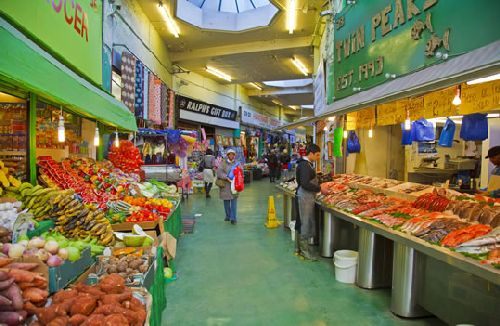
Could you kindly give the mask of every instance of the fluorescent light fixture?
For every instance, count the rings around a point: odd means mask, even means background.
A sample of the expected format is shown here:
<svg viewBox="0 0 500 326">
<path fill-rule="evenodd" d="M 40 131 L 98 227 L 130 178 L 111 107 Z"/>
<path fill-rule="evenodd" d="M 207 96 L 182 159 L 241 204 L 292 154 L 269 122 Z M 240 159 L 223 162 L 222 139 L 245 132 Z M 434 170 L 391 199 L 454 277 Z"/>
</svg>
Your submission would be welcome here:
<svg viewBox="0 0 500 326">
<path fill-rule="evenodd" d="M 255 88 L 261 91 L 262 89 L 262 88 L 259 84 L 252 82 L 248 83 Z"/>
<path fill-rule="evenodd" d="M 493 75 L 486 77 L 480 78 L 469 81 L 466 82 L 467 85 L 471 85 L 483 83 L 500 79 L 500 73 L 498 74 Z"/>
<path fill-rule="evenodd" d="M 170 33 L 174 35 L 175 38 L 179 38 L 180 31 L 175 21 L 170 14 L 170 13 L 167 7 L 162 4 L 164 3 L 160 2 L 159 3 L 158 8 L 164 20 L 166 21 L 167 27 Z"/>
<path fill-rule="evenodd" d="M 488 113 L 487 118 L 499 118 L 500 116 L 500 114 L 499 113 L 495 113 L 493 114 L 489 114 Z"/>
<path fill-rule="evenodd" d="M 296 27 L 296 0 L 288 0 L 288 4 L 286 14 L 286 26 L 289 32 L 289 34 L 293 34 L 294 30 Z"/>
<path fill-rule="evenodd" d="M 291 87 L 302 87 L 306 86 L 311 85 L 313 81 L 312 80 L 311 78 L 306 78 L 302 79 L 283 80 L 273 81 L 265 81 L 262 83 L 268 86 L 284 88 Z"/>
<path fill-rule="evenodd" d="M 326 126 L 322 129 L 325 131 L 328 131 L 329 127 L 328 129 L 328 126 Z"/>
<path fill-rule="evenodd" d="M 217 77 L 228 81 L 231 82 L 231 76 L 222 72 L 215 68 L 208 66 L 206 67 L 206 71 Z"/>
<path fill-rule="evenodd" d="M 404 123 L 404 129 L 407 131 L 411 130 L 411 122 L 410 118 L 407 118 Z"/>
<path fill-rule="evenodd" d="M 94 142 L 94 146 L 99 146 L 100 142 L 99 128 L 97 126 L 95 129 Z"/>
<path fill-rule="evenodd" d="M 58 140 L 60 143 L 64 143 L 65 141 L 65 121 L 61 110 L 61 115 L 59 116 L 58 129 Z"/>
<path fill-rule="evenodd" d="M 457 106 L 461 105 L 462 101 L 461 100 L 460 88 L 461 87 L 457 86 L 456 93 L 455 97 L 453 98 L 452 103 L 453 105 Z"/>
<path fill-rule="evenodd" d="M 346 130 L 344 130 L 343 133 L 343 138 L 346 139 L 347 139 L 348 135 L 348 131 Z"/>
<path fill-rule="evenodd" d="M 302 109 L 313 109 L 314 107 L 314 105 L 312 104 L 308 105 L 301 105 Z"/>
<path fill-rule="evenodd" d="M 328 117 L 327 120 L 331 122 L 334 122 L 336 118 L 335 116 L 331 116 L 333 117 Z"/>
<path fill-rule="evenodd" d="M 299 107 L 295 105 L 290 105 L 289 107 L 294 110 L 297 110 Z"/>
<path fill-rule="evenodd" d="M 279 100 L 273 99 L 272 102 L 273 103 L 277 105 L 282 105 L 281 102 L 277 101 Z"/>
<path fill-rule="evenodd" d="M 369 138 L 373 138 L 373 129 L 369 129 L 368 132 L 368 136 Z"/>
<path fill-rule="evenodd" d="M 294 57 L 292 59 L 293 64 L 297 67 L 298 70 L 306 76 L 308 76 L 308 71 L 304 64 L 298 59 Z"/>
</svg>

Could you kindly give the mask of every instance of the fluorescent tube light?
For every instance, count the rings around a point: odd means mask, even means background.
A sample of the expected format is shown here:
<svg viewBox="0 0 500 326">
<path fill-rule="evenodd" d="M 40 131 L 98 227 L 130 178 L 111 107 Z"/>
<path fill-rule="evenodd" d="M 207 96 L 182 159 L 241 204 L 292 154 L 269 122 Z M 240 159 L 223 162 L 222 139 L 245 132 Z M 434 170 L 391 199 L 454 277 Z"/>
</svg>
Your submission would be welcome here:
<svg viewBox="0 0 500 326">
<path fill-rule="evenodd" d="M 262 89 L 263 88 L 259 85 L 253 82 L 248 83 L 255 88 L 261 91 Z"/>
<path fill-rule="evenodd" d="M 286 15 L 286 20 L 287 28 L 289 32 L 289 34 L 293 34 L 294 30 L 296 27 L 296 0 L 288 0 L 288 3 Z"/>
<path fill-rule="evenodd" d="M 228 81 L 231 82 L 231 76 L 222 72 L 215 68 L 208 66 L 206 67 L 206 71 L 217 77 Z"/>
<path fill-rule="evenodd" d="M 467 85 L 471 85 L 483 83 L 500 79 L 500 73 L 498 74 L 493 75 L 486 77 L 480 78 L 469 81 L 466 82 Z"/>
<path fill-rule="evenodd" d="M 304 64 L 298 59 L 294 57 L 292 59 L 293 64 L 297 67 L 298 70 L 306 76 L 308 76 L 308 71 Z"/>
<path fill-rule="evenodd" d="M 170 33 L 174 35 L 175 38 L 179 38 L 180 31 L 175 21 L 170 14 L 170 13 L 167 7 L 162 4 L 162 2 L 160 2 L 158 6 L 160 12 L 167 25 L 167 27 Z"/>
</svg>

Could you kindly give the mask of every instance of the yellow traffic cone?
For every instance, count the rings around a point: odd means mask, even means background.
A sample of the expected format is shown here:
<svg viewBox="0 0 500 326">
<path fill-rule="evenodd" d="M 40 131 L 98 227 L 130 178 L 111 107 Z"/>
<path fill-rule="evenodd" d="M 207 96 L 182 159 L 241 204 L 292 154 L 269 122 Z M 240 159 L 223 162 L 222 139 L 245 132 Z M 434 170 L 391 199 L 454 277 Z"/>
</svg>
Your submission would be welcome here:
<svg viewBox="0 0 500 326">
<path fill-rule="evenodd" d="M 268 207 L 267 222 L 266 220 L 265 226 L 268 228 L 275 228 L 279 227 L 282 223 L 283 222 L 278 221 L 276 215 L 275 207 L 274 202 L 274 198 L 271 194 L 271 196 L 269 196 Z"/>
</svg>

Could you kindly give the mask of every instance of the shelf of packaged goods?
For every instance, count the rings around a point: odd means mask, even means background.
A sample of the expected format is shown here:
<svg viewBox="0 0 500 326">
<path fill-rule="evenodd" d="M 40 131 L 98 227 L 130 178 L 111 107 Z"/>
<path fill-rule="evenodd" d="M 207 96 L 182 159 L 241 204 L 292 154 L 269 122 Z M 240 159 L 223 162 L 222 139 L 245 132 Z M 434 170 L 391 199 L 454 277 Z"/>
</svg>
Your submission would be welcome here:
<svg viewBox="0 0 500 326">
<path fill-rule="evenodd" d="M 428 256 L 440 261 L 444 262 L 465 272 L 475 275 L 492 283 L 500 286 L 500 270 L 490 265 L 485 265 L 471 258 L 466 257 L 460 253 L 454 252 L 447 248 L 432 244 L 426 241 L 399 231 L 394 230 L 384 226 L 376 222 L 368 221 L 347 212 L 334 208 L 326 206 L 321 201 L 316 203 L 321 206 L 323 210 L 331 213 L 336 217 L 352 223 L 371 232 L 375 233 L 401 244 L 412 248 Z"/>
<path fill-rule="evenodd" d="M 26 156 L 26 152 L 24 151 L 0 151 L 0 156 Z"/>
</svg>

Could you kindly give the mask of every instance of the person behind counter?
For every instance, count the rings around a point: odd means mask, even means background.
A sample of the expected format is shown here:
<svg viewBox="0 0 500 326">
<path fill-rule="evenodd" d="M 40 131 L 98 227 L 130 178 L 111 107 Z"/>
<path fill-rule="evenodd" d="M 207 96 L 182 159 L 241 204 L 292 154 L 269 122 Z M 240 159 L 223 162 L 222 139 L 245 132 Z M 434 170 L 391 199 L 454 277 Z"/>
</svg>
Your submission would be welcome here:
<svg viewBox="0 0 500 326">
<path fill-rule="evenodd" d="M 494 146 L 489 149 L 486 158 L 490 160 L 490 162 L 496 167 L 492 170 L 491 174 L 490 181 L 491 183 L 491 177 L 496 176 L 496 177 L 500 176 L 500 146 Z M 495 198 L 500 198 L 500 188 L 488 192 L 488 195 Z"/>
<path fill-rule="evenodd" d="M 320 156 L 320 148 L 315 144 L 309 144 L 306 149 L 305 155 L 297 161 L 296 180 L 298 185 L 297 194 L 299 212 L 300 230 L 297 238 L 297 247 L 296 252 L 307 260 L 318 260 L 310 243 L 311 239 L 315 237 L 316 230 L 315 209 L 315 196 L 320 190 L 320 188 L 313 162 L 319 160 Z"/>
</svg>

